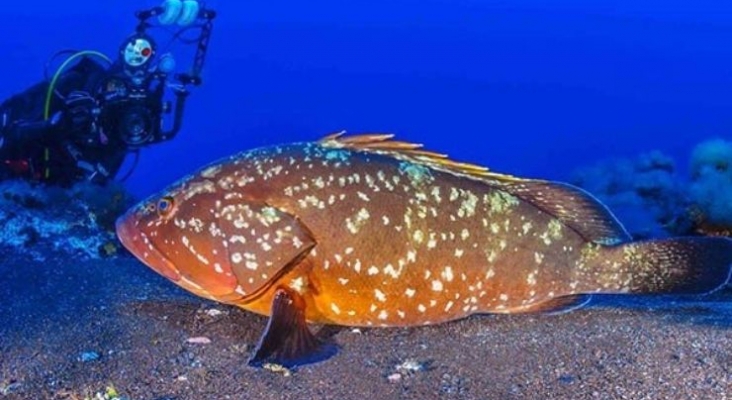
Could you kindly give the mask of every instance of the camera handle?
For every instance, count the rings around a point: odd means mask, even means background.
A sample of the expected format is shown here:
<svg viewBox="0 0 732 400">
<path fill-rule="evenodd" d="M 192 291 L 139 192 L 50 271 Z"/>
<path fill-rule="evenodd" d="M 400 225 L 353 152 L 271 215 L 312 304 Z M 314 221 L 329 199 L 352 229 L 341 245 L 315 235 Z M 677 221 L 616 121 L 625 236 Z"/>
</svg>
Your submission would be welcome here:
<svg viewBox="0 0 732 400">
<path fill-rule="evenodd" d="M 173 120 L 173 125 L 170 130 L 161 132 L 162 137 L 166 140 L 174 138 L 180 130 L 182 126 L 182 119 L 184 111 L 185 102 L 187 97 L 190 93 L 185 87 L 176 87 L 173 89 L 175 96 L 175 104 Z"/>
</svg>

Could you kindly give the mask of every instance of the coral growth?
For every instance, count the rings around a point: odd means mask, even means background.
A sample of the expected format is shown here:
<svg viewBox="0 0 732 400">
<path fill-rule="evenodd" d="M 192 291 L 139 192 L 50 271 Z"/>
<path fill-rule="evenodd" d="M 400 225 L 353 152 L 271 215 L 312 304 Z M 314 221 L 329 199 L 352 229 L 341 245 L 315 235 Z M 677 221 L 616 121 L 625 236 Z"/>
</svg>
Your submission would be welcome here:
<svg viewBox="0 0 732 400">
<path fill-rule="evenodd" d="M 687 234 L 722 234 L 729 235 L 732 231 L 732 143 L 719 139 L 711 139 L 698 144 L 691 152 L 689 174 L 685 176 L 678 172 L 673 159 L 657 151 L 650 152 L 631 159 L 608 159 L 591 166 L 579 169 L 570 177 L 570 182 L 587 190 L 596 196 L 610 208 L 635 238 L 656 237 Z"/>
<path fill-rule="evenodd" d="M 714 139 L 698 144 L 691 155 L 690 175 L 691 183 L 689 189 L 690 195 L 701 216 L 700 224 L 709 227 L 718 227 L 719 229 L 732 228 L 732 143 L 721 139 Z"/>
<path fill-rule="evenodd" d="M 67 189 L 33 184 L 23 181 L 0 181 L 0 223 L 3 227 L 0 237 L 0 247 L 13 250 L 31 252 L 37 259 L 45 259 L 44 255 L 50 248 L 74 256 L 93 258 L 99 257 L 110 251 L 108 243 L 115 243 L 114 222 L 117 216 L 129 207 L 135 201 L 121 187 L 115 186 L 104 187 L 86 183 L 81 183 Z"/>
<path fill-rule="evenodd" d="M 671 158 L 657 151 L 653 151 L 631 159 L 608 159 L 599 162 L 595 165 L 578 169 L 570 179 L 570 182 L 587 190 L 607 205 L 635 238 L 658 237 L 666 236 L 675 231 L 687 229 L 689 222 L 685 210 L 688 205 L 683 186 L 676 178 L 676 166 Z"/>
</svg>

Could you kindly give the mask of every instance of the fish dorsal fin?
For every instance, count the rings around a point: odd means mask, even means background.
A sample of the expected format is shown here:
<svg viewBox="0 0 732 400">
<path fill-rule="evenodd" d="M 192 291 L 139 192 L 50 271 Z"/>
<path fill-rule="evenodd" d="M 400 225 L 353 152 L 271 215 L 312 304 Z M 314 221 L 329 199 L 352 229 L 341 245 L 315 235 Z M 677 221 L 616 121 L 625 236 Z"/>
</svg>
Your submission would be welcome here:
<svg viewBox="0 0 732 400">
<path fill-rule="evenodd" d="M 412 162 L 450 173 L 481 181 L 521 198 L 553 216 L 589 241 L 605 245 L 615 244 L 630 240 L 630 235 L 609 210 L 599 201 L 586 191 L 568 184 L 541 180 L 520 178 L 512 175 L 491 172 L 488 168 L 473 164 L 453 161 L 447 155 L 422 149 L 422 144 L 393 140 L 394 135 L 381 133 L 350 135 L 345 137 L 345 130 L 321 138 L 317 143 L 324 147 L 339 148 L 387 155 L 398 159 Z"/>
<path fill-rule="evenodd" d="M 490 179 L 502 181 L 521 181 L 522 179 L 514 176 L 493 172 L 486 167 L 475 164 L 455 161 L 451 159 L 445 154 L 423 149 L 423 144 L 403 141 L 393 140 L 394 134 L 382 133 L 361 134 L 345 136 L 347 131 L 340 131 L 324 137 L 316 142 L 321 146 L 329 148 L 340 148 L 357 151 L 386 155 L 403 161 L 407 161 L 433 168 L 442 171 L 477 179 Z"/>
<path fill-rule="evenodd" d="M 622 225 L 606 206 L 585 190 L 566 183 L 540 180 L 526 180 L 521 182 L 509 183 L 500 188 L 534 205 L 538 208 L 556 218 L 562 223 L 577 232 L 588 241 L 603 245 L 612 245 L 628 241 L 632 238 Z"/>
</svg>

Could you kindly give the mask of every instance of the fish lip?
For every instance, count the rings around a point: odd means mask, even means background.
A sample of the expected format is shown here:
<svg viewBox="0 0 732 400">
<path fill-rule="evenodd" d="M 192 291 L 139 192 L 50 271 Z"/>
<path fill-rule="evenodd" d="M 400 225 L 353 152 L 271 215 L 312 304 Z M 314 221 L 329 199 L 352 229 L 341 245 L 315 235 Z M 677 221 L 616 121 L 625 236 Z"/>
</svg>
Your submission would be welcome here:
<svg viewBox="0 0 732 400">
<path fill-rule="evenodd" d="M 127 213 L 116 220 L 115 225 L 115 229 L 118 239 L 127 250 L 149 267 L 172 281 L 177 282 L 182 278 L 175 265 L 154 246 L 147 246 L 143 243 L 150 241 L 144 240 L 146 236 L 138 230 L 134 229 L 136 219 L 132 217 L 134 213 Z"/>
</svg>

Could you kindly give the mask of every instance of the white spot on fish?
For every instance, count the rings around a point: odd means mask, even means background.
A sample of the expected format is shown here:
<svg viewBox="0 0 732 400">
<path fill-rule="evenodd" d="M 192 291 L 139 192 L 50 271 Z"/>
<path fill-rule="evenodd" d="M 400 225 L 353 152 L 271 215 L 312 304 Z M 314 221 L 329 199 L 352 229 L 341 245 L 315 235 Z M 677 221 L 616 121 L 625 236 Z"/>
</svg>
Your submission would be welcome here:
<svg viewBox="0 0 732 400">
<path fill-rule="evenodd" d="M 229 238 L 229 242 L 234 243 L 240 243 L 244 244 L 246 243 L 246 239 L 244 236 L 238 235 L 233 235 Z"/>
<path fill-rule="evenodd" d="M 387 264 L 383 271 L 383 273 L 387 274 L 393 277 L 394 278 L 398 278 L 401 273 L 401 268 L 398 270 L 395 269 L 392 264 Z"/>
<path fill-rule="evenodd" d="M 290 285 L 291 288 L 299 293 L 302 293 L 305 285 L 304 278 L 301 276 L 298 277 L 291 280 Z"/>
<path fill-rule="evenodd" d="M 442 278 L 447 281 L 450 282 L 452 281 L 454 276 L 453 273 L 451 266 L 446 266 L 442 272 L 441 275 Z"/>
</svg>

